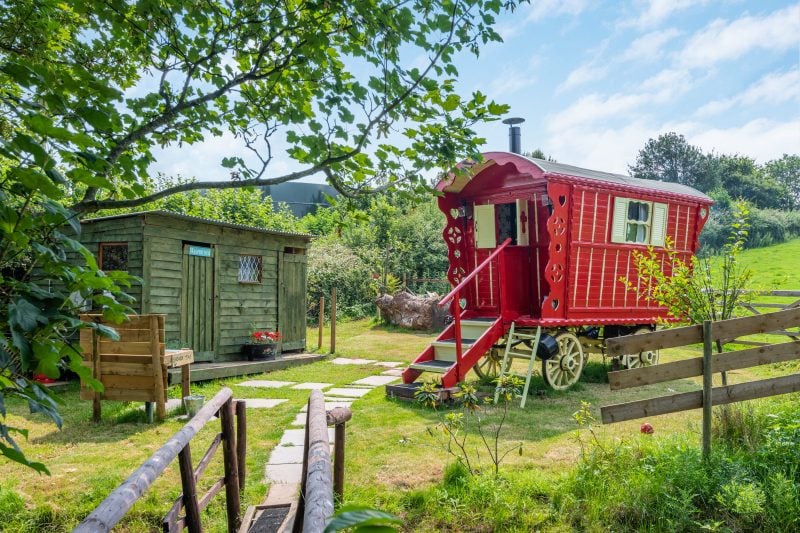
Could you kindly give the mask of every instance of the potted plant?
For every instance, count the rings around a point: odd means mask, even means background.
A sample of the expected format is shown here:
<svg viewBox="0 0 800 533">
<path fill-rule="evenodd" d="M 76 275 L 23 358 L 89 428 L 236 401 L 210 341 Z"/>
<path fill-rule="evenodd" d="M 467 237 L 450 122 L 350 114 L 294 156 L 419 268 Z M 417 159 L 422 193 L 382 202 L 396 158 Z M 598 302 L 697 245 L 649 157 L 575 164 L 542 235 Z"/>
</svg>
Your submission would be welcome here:
<svg viewBox="0 0 800 533">
<path fill-rule="evenodd" d="M 279 345 L 281 337 L 281 332 L 265 330 L 255 329 L 250 333 L 250 342 L 243 345 L 243 351 L 249 361 L 274 359 L 279 352 Z"/>
</svg>

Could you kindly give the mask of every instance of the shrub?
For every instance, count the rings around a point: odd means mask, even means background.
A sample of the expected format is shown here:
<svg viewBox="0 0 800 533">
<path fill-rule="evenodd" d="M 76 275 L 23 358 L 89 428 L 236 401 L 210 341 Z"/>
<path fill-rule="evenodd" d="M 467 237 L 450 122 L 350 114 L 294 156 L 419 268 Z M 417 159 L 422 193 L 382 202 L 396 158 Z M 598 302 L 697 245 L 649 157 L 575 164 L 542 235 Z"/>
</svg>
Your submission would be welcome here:
<svg viewBox="0 0 800 533">
<path fill-rule="evenodd" d="M 318 303 L 321 296 L 326 297 L 326 316 L 330 311 L 330 295 L 333 288 L 337 288 L 337 314 L 347 318 L 362 318 L 374 313 L 374 296 L 373 283 L 368 265 L 343 244 L 321 240 L 314 242 L 309 250 L 308 259 L 308 288 L 307 292 L 309 316 L 318 317 Z"/>
</svg>

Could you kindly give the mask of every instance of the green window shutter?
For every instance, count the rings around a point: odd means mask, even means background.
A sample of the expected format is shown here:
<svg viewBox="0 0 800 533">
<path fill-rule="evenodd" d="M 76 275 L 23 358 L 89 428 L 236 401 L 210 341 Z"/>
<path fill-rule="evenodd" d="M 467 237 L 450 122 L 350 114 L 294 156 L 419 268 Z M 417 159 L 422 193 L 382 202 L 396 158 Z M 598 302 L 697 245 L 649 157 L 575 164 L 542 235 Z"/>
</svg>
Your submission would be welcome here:
<svg viewBox="0 0 800 533">
<path fill-rule="evenodd" d="M 627 205 L 628 201 L 626 198 L 616 197 L 614 201 L 613 217 L 611 233 L 611 242 L 616 243 L 625 243 L 625 227 L 627 219 Z"/>
<path fill-rule="evenodd" d="M 668 207 L 666 204 L 654 203 L 651 233 L 651 245 L 661 247 L 665 246 L 667 211 Z"/>
</svg>

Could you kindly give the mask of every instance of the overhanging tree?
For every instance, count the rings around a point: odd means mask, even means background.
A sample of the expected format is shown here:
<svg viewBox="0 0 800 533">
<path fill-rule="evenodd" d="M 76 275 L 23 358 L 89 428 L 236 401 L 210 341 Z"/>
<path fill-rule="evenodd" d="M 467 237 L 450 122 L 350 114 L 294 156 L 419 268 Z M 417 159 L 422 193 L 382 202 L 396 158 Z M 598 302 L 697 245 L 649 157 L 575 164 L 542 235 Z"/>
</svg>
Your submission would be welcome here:
<svg viewBox="0 0 800 533">
<path fill-rule="evenodd" d="M 70 348 L 69 339 L 75 329 L 86 326 L 73 318 L 83 299 L 90 298 L 107 314 L 118 318 L 126 310 L 117 300 L 128 277 L 100 272 L 90 255 L 63 227 L 79 231 L 76 215 L 97 210 L 135 207 L 183 191 L 277 184 L 322 172 L 341 194 L 353 196 L 395 187 L 418 192 L 425 189 L 424 173 L 452 166 L 462 158 L 478 156 L 479 140 L 472 128 L 478 122 L 497 118 L 507 110 L 477 92 L 465 99 L 455 92 L 455 55 L 463 50 L 478 55 L 479 47 L 500 38 L 492 28 L 496 14 L 516 8 L 515 0 L 359 0 L 344 2 L 290 0 L 283 2 L 242 1 L 118 0 L 17 0 L 0 12 L 0 273 L 0 416 L 5 420 L 4 396 L 21 395 L 31 400 L 31 408 L 58 414 L 44 391 L 24 378 L 31 369 L 54 375 L 61 357 L 80 372 L 79 354 Z M 209 173 L 214 181 L 180 183 L 154 192 L 147 191 L 148 170 L 161 147 L 179 148 L 224 135 L 232 136 L 242 144 Z M 0 423 L 0 454 L 15 460 L 26 461 L 5 423 Z M 285 143 L 298 171 L 274 173 L 275 143 Z M 80 266 L 67 260 L 69 252 L 85 258 Z M 79 199 L 66 209 L 67 197 Z"/>
</svg>

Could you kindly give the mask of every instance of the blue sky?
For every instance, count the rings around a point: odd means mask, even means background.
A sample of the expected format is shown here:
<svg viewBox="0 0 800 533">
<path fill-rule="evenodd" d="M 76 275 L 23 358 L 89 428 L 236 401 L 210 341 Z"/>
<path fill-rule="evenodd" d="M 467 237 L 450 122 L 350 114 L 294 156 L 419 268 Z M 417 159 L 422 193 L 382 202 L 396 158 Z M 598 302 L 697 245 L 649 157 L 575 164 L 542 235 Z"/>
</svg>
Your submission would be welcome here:
<svg viewBox="0 0 800 533">
<path fill-rule="evenodd" d="M 673 130 L 686 136 L 687 140 L 706 151 L 746 154 L 763 163 L 787 153 L 800 153 L 800 3 L 780 1 L 694 0 L 629 0 L 623 1 L 539 0 L 499 19 L 497 27 L 505 42 L 489 45 L 478 58 L 464 54 L 458 63 L 460 92 L 467 94 L 478 89 L 511 106 L 510 115 L 526 118 L 522 128 L 523 150 L 540 148 L 560 162 L 624 174 L 648 139 Z M 212 140 L 179 152 L 163 152 L 153 170 L 219 180 L 224 174 L 208 171 L 232 150 L 228 140 Z M 477 129 L 487 139 L 486 150 L 507 149 L 507 128 L 493 122 Z M 277 152 L 273 175 L 296 169 L 288 158 Z"/>
</svg>

